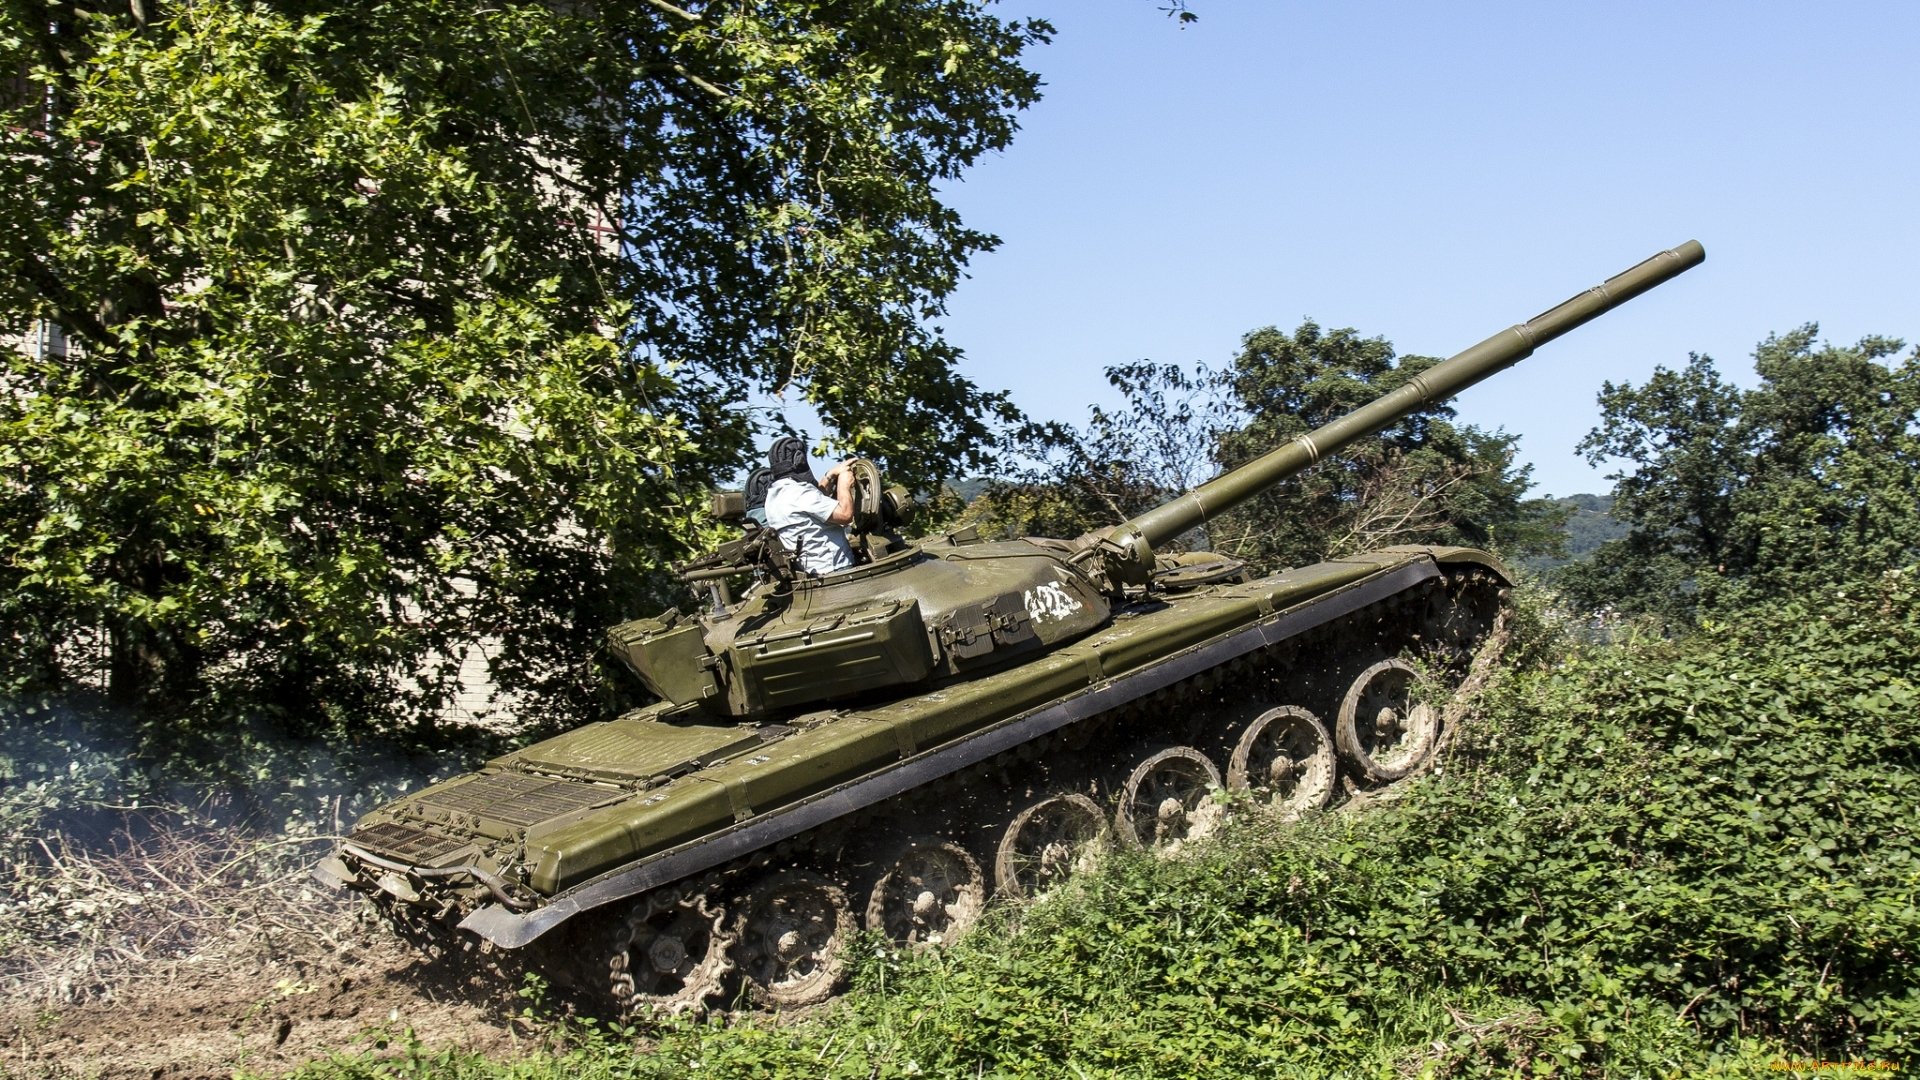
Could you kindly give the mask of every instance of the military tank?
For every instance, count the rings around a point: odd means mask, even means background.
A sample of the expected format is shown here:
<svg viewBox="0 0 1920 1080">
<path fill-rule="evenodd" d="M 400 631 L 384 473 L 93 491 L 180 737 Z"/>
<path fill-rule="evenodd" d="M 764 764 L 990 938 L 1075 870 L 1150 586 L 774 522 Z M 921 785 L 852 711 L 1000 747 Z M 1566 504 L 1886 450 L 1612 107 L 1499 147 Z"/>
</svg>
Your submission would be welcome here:
<svg viewBox="0 0 1920 1080">
<path fill-rule="evenodd" d="M 1420 768 L 1439 736 L 1434 685 L 1457 680 L 1498 619 L 1510 576 L 1491 554 L 1461 547 L 1393 547 L 1259 577 L 1220 554 L 1163 552 L 1172 541 L 1332 453 L 1529 356 L 1537 347 L 1701 262 L 1705 251 L 1693 241 L 1652 258 L 1419 374 L 1391 393 L 1130 520 L 1076 539 L 985 540 L 970 529 L 907 541 L 887 531 L 901 498 L 869 463 L 857 462 L 854 537 L 865 561 L 821 578 L 798 572 L 773 532 L 753 520 L 750 493 L 722 493 L 714 509 L 744 534 L 680 572 L 709 595 L 702 611 L 672 611 L 613 627 L 607 643 L 659 700 L 612 720 L 588 724 L 376 809 L 315 870 L 322 881 L 367 893 L 401 929 L 532 950 L 558 982 L 600 986 L 622 1013 L 685 1012 L 744 997 L 771 1008 L 805 1006 L 834 994 L 846 967 L 846 943 L 861 924 L 909 949 L 953 941 L 980 913 L 990 894 L 1029 898 L 1053 887 L 1108 842 L 1164 850 L 1195 840 L 1228 802 L 1291 817 L 1325 807 L 1337 794 L 1389 784 Z"/>
</svg>

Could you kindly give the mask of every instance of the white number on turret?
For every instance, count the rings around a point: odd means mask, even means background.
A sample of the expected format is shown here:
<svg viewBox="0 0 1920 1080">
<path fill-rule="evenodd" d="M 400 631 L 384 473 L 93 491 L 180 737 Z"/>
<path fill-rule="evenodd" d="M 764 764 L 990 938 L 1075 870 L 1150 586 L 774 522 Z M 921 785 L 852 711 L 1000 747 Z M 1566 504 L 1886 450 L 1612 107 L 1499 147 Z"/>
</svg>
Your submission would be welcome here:
<svg viewBox="0 0 1920 1080">
<path fill-rule="evenodd" d="M 1024 592 L 1023 596 L 1027 610 L 1036 623 L 1067 618 L 1080 611 L 1084 604 L 1059 582 L 1050 582 Z"/>
</svg>

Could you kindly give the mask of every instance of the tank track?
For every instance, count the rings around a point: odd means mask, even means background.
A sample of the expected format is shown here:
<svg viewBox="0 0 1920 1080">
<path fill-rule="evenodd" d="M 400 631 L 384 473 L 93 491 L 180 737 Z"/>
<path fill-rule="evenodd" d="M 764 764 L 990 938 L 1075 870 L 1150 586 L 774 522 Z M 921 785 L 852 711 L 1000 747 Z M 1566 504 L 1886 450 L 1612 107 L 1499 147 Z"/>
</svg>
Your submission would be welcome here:
<svg viewBox="0 0 1920 1080">
<path fill-rule="evenodd" d="M 1353 675 L 1389 657 L 1412 655 L 1453 688 L 1485 677 L 1474 657 L 1482 642 L 1499 636 L 1507 584 L 1489 569 L 1468 565 L 1446 567 L 1443 575 L 1346 616 L 1194 674 L 1135 701 L 1037 738 L 876 805 L 637 897 L 577 916 L 526 949 L 528 966 L 545 971 L 556 984 L 600 989 L 598 1000 L 626 1019 L 702 1014 L 719 1002 L 730 1008 L 753 1001 L 776 1008 L 802 1007 L 831 994 L 832 980 L 805 982 L 806 993 L 772 994 L 739 978 L 734 954 L 749 926 L 732 900 L 786 868 L 803 868 L 830 881 L 873 927 L 882 905 L 871 889 L 888 869 L 878 863 L 912 836 L 960 846 L 981 866 L 995 865 L 994 839 L 1020 809 L 1052 794 L 1077 793 L 1109 805 L 1120 777 L 1151 749 L 1171 745 L 1195 747 L 1218 767 L 1232 751 L 1239 730 L 1209 724 L 1243 701 L 1299 706 L 1328 721 Z M 1356 779 L 1342 761 L 1340 798 L 1363 803 L 1381 795 L 1380 786 Z M 1439 742 L 1448 740 L 1459 710 L 1443 706 Z M 1122 748 L 1117 758 L 1091 760 L 1085 752 L 1094 745 Z M 797 967 L 836 960 L 801 954 Z M 422 937 L 422 926 L 412 921 L 405 928 L 410 939 Z M 434 933 L 466 937 L 444 924 L 433 924 Z"/>
</svg>

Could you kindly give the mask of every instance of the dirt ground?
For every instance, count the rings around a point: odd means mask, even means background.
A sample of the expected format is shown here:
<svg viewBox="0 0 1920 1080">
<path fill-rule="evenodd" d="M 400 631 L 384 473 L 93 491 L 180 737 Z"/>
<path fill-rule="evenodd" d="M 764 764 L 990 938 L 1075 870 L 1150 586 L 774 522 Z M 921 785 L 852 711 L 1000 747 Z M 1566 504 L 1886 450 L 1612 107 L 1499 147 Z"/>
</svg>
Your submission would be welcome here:
<svg viewBox="0 0 1920 1080">
<path fill-rule="evenodd" d="M 309 877 L 308 865 L 333 837 L 275 838 L 175 823 L 168 818 L 83 844 L 55 831 L 23 845 L 33 858 L 0 858 L 0 1076 L 68 1080 L 230 1078 L 239 1072 L 273 1077 L 338 1052 L 398 1052 L 410 1036 L 431 1049 L 460 1048 L 503 1058 L 551 1044 L 552 1017 L 573 1003 L 554 992 L 540 1006 L 541 1021 L 528 1020 L 518 953 L 431 959 L 377 918 L 364 898 L 323 889 Z"/>
<path fill-rule="evenodd" d="M 191 959 L 123 973 L 105 988 L 105 999 L 61 1004 L 12 994 L 0 1011 L 0 1072 L 12 1077 L 189 1080 L 233 1077 L 237 1069 L 272 1077 L 336 1052 L 383 1051 L 409 1031 L 427 1047 L 456 1047 L 504 1058 L 542 1045 L 541 1026 L 518 1017 L 525 1004 L 501 976 L 460 978 L 344 911 L 329 930 L 356 951 L 345 953 L 318 941 L 312 952 L 243 967 L 213 960 L 196 963 Z"/>
</svg>

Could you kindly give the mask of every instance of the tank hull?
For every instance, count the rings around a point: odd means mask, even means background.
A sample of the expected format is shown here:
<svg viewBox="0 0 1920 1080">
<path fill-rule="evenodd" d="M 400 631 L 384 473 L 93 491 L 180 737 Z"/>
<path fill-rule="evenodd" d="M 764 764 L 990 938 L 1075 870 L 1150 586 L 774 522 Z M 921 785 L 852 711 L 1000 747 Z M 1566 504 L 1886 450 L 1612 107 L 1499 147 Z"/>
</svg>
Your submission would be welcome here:
<svg viewBox="0 0 1920 1080">
<path fill-rule="evenodd" d="M 379 888 L 379 871 L 419 877 L 406 893 L 459 918 L 461 927 L 505 948 L 521 947 L 576 916 L 679 882 L 897 800 L 938 781 L 1129 705 L 1174 685 L 1441 579 L 1449 567 L 1480 567 L 1506 580 L 1497 560 L 1471 549 L 1407 547 L 1304 567 L 1267 577 L 1120 605 L 1106 628 L 1039 657 L 912 697 L 801 714 L 778 724 L 730 725 L 660 707 L 585 727 L 490 762 L 481 772 L 421 791 L 362 820 L 344 846 L 334 875 L 365 889 Z M 440 855 L 417 866 L 406 861 L 421 850 Z"/>
</svg>

